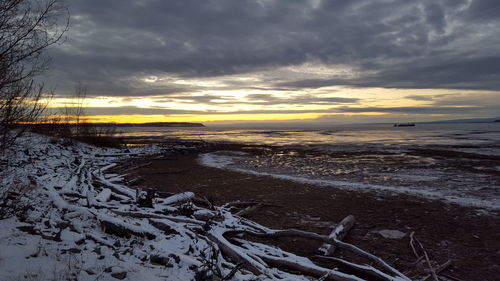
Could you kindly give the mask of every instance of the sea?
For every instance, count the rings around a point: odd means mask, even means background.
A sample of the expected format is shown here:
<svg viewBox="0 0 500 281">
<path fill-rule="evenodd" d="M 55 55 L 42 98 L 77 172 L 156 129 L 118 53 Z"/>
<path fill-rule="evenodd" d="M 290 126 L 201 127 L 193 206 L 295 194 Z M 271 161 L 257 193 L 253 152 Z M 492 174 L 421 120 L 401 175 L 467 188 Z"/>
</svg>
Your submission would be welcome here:
<svg viewBox="0 0 500 281">
<path fill-rule="evenodd" d="M 146 127 L 120 128 L 120 136 L 136 144 L 177 140 L 205 143 L 232 143 L 243 144 L 243 149 L 236 151 L 223 150 L 206 153 L 199 156 L 199 162 L 204 165 L 224 169 L 228 169 L 251 174 L 270 176 L 315 185 L 319 188 L 337 188 L 394 195 L 403 194 L 422 197 L 432 200 L 440 200 L 484 210 L 500 210 L 500 123 L 486 123 L 417 124 L 413 127 L 395 127 L 391 124 L 363 125 L 336 125 L 321 127 L 220 127 L 213 126 L 184 128 Z"/>
</svg>

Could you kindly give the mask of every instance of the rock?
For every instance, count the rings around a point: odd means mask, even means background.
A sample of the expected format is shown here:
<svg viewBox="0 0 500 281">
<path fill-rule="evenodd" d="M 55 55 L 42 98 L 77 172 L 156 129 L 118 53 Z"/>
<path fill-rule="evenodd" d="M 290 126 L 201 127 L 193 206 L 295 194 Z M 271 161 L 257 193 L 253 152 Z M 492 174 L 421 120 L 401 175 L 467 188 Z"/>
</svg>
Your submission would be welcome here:
<svg viewBox="0 0 500 281">
<path fill-rule="evenodd" d="M 168 257 L 173 259 L 176 263 L 180 263 L 180 257 L 177 255 L 173 254 L 169 254 Z"/>
<path fill-rule="evenodd" d="M 401 239 L 406 236 L 406 233 L 398 230 L 394 230 L 384 229 L 383 230 L 375 231 L 383 237 L 387 239 Z"/>
<path fill-rule="evenodd" d="M 75 241 L 76 246 L 77 245 L 83 245 L 81 244 L 85 243 L 85 238 L 81 238 Z"/>
<path fill-rule="evenodd" d="M 72 253 L 81 253 L 81 250 L 76 248 L 69 248 L 71 249 L 67 249 L 67 252 Z"/>
<path fill-rule="evenodd" d="M 119 271 L 121 272 L 117 272 L 111 273 L 111 276 L 117 279 L 122 280 L 126 278 L 127 276 L 127 272 L 125 271 Z"/>
<path fill-rule="evenodd" d="M 169 261 L 169 258 L 164 256 L 156 255 L 151 255 L 150 258 L 150 262 L 154 264 L 163 265 L 167 265 Z"/>
</svg>

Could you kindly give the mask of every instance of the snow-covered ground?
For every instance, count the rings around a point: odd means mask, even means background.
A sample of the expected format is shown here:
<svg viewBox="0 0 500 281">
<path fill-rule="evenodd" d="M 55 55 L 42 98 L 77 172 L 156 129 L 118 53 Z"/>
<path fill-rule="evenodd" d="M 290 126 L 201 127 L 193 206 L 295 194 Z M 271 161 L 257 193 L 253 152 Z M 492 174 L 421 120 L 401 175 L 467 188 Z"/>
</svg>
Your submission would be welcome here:
<svg viewBox="0 0 500 281">
<path fill-rule="evenodd" d="M 220 207 L 200 207 L 193 204 L 194 194 L 187 192 L 164 198 L 154 198 L 153 207 L 146 207 L 136 204 L 138 197 L 144 197 L 144 193 L 128 187 L 123 175 L 109 172 L 118 162 L 134 157 L 168 152 L 171 148 L 158 146 L 136 147 L 125 149 L 104 149 L 78 143 L 70 146 L 63 146 L 60 141 L 41 136 L 32 135 L 22 138 L 1 157 L 0 184 L 1 215 L 0 224 L 0 280 L 234 280 L 311 280 L 310 277 L 288 273 L 267 265 L 284 260 L 291 264 L 304 266 L 319 274 L 338 280 L 363 280 L 355 276 L 317 266 L 308 259 L 291 254 L 274 247 L 237 238 L 232 242 L 228 241 L 223 234 L 227 232 L 256 233 L 260 235 L 272 235 L 278 232 L 232 214 L 230 206 Z M 377 260 L 382 270 L 363 266 L 367 270 L 388 280 L 409 280 L 396 270 L 382 262 Z"/>
</svg>

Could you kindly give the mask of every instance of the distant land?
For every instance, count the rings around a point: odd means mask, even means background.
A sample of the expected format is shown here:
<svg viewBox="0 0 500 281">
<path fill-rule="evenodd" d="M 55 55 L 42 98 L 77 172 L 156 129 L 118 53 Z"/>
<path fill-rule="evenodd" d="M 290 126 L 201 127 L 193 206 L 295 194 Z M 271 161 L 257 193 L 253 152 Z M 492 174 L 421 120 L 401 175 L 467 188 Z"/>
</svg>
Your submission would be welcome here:
<svg viewBox="0 0 500 281">
<path fill-rule="evenodd" d="M 483 123 L 500 122 L 500 117 L 495 117 L 497 118 L 478 118 L 462 119 L 444 120 L 438 121 L 420 122 L 416 122 L 414 123 L 423 124 L 427 124 L 446 123 Z"/>
<path fill-rule="evenodd" d="M 476 123 L 496 123 L 500 122 L 500 116 L 495 118 L 479 118 L 457 119 L 447 120 L 425 121 L 418 121 L 410 122 L 412 121 L 398 122 L 381 122 L 365 123 L 367 122 L 359 123 L 345 123 L 323 122 L 256 122 L 239 123 L 221 124 L 217 124 L 216 127 L 248 127 L 271 128 L 275 128 L 279 127 L 281 128 L 304 127 L 328 127 L 334 125 L 342 126 L 359 125 L 392 125 L 396 123 L 404 123 L 425 124 L 443 124 Z"/>
<path fill-rule="evenodd" d="M 96 123 L 98 124 L 94 123 L 91 125 L 97 126 L 101 126 L 122 127 L 205 127 L 202 123 L 182 122 L 150 122 L 148 123 Z"/>
<path fill-rule="evenodd" d="M 151 122 L 147 123 L 81 123 L 77 125 L 87 127 L 206 127 L 202 123 L 182 122 Z M 38 127 L 44 127 L 59 126 L 62 124 L 52 123 L 42 123 L 38 124 L 34 125 Z M 76 126 L 75 122 L 70 124 L 64 124 L 62 125 Z"/>
</svg>

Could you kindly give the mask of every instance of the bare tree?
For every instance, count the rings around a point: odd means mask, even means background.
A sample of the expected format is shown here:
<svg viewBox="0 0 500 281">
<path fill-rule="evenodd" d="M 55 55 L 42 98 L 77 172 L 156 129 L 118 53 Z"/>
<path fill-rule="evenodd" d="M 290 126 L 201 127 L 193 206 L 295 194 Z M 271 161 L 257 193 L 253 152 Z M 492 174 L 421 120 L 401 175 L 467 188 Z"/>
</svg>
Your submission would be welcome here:
<svg viewBox="0 0 500 281">
<path fill-rule="evenodd" d="M 86 98 L 88 90 L 86 85 L 84 85 L 80 82 L 75 85 L 75 90 L 73 94 L 70 99 L 70 102 L 66 103 L 64 107 L 61 111 L 60 120 L 54 120 L 59 126 L 61 130 L 59 136 L 57 133 L 56 135 L 67 139 L 71 139 L 81 137 L 85 134 L 85 128 L 83 119 L 82 119 L 85 115 L 84 102 Z"/>
<path fill-rule="evenodd" d="M 46 53 L 47 48 L 62 41 L 63 35 L 67 31 L 69 20 L 67 9 L 62 0 L 0 0 L 0 138 L 0 150 L 4 148 L 22 133 L 28 124 L 35 122 L 45 108 L 45 104 L 41 102 L 44 95 L 44 88 L 43 83 L 39 83 L 35 79 L 39 74 L 47 69 L 49 58 Z"/>
</svg>

